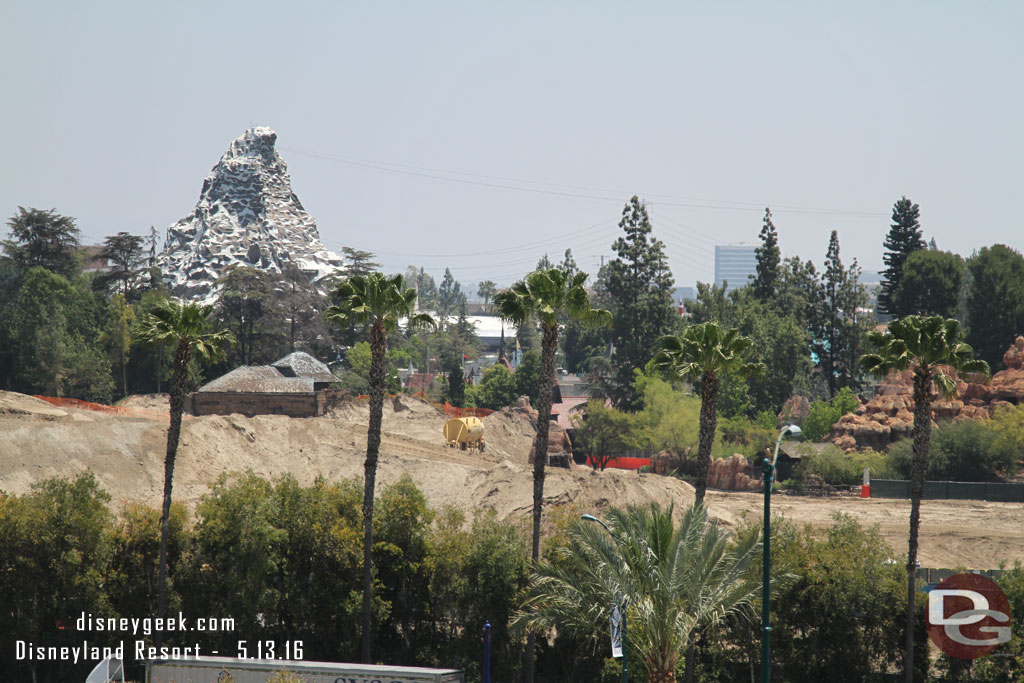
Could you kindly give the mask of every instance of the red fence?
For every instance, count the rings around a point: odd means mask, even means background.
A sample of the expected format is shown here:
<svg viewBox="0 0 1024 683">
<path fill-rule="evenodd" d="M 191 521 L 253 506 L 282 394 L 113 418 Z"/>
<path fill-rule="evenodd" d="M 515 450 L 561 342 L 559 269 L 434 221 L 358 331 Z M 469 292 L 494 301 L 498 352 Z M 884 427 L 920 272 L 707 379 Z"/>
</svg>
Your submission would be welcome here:
<svg viewBox="0 0 1024 683">
<path fill-rule="evenodd" d="M 650 465 L 650 458 L 642 457 L 621 457 L 610 459 L 605 466 L 607 468 L 614 468 L 630 470 L 636 470 L 642 467 Z M 592 458 L 588 455 L 586 465 L 593 466 Z"/>
</svg>

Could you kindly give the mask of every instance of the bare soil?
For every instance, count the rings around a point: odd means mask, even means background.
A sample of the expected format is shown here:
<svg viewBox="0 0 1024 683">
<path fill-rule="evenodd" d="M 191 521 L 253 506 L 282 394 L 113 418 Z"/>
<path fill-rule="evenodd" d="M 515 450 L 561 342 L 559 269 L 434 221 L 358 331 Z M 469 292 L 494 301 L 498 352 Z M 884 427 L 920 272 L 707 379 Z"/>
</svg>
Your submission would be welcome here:
<svg viewBox="0 0 1024 683">
<path fill-rule="evenodd" d="M 160 505 L 167 424 L 166 396 L 130 397 L 116 413 L 55 406 L 36 398 L 0 391 L 0 490 L 22 495 L 40 480 L 91 470 L 112 497 L 115 509 L 129 501 L 141 501 L 155 507 Z M 532 502 L 532 467 L 526 462 L 534 431 L 526 417 L 503 411 L 485 418 L 485 453 L 446 448 L 442 434 L 445 414 L 419 399 L 403 396 L 385 404 L 378 482 L 384 486 L 408 472 L 435 509 L 451 503 L 471 515 L 475 510 L 495 510 L 500 517 L 520 520 L 528 517 Z M 218 416 L 186 417 L 176 465 L 174 491 L 177 500 L 196 503 L 221 474 L 248 470 L 270 478 L 290 474 L 306 485 L 319 475 L 331 480 L 362 477 L 368 417 L 368 404 L 356 400 L 317 418 Z M 1024 505 L 975 501 L 925 501 L 922 514 L 920 561 L 923 566 L 989 568 L 1024 560 Z M 626 471 L 552 468 L 547 471 L 545 497 L 546 505 L 572 505 L 580 510 L 598 512 L 608 506 L 656 501 L 683 509 L 693 502 L 693 488 L 674 478 Z M 799 525 L 828 526 L 834 514 L 845 513 L 866 524 L 876 524 L 897 558 L 905 554 L 910 502 L 884 499 L 775 497 L 772 510 Z M 713 515 L 727 525 L 761 520 L 761 493 L 710 491 L 707 498 Z"/>
</svg>

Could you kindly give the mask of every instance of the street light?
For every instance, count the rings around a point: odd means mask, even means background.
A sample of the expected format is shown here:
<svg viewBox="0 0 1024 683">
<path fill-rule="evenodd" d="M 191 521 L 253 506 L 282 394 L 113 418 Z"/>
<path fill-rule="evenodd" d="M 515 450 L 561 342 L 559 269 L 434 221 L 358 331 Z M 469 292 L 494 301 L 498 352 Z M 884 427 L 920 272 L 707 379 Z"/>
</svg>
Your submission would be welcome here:
<svg viewBox="0 0 1024 683">
<path fill-rule="evenodd" d="M 772 460 L 764 459 L 762 466 L 764 477 L 763 564 L 762 609 L 762 660 L 761 683 L 769 683 L 771 671 L 770 660 L 770 555 L 770 498 L 773 485 L 777 459 L 782 440 L 786 434 L 797 435 L 801 433 L 800 427 L 792 424 L 787 424 L 782 428 L 777 439 Z"/>
<path fill-rule="evenodd" d="M 628 656 L 627 649 L 627 627 L 626 608 L 623 599 L 622 593 L 618 592 L 616 597 L 618 602 L 621 620 L 622 665 L 622 670 L 621 683 L 627 683 L 628 679 L 628 673 L 627 660 Z M 580 516 L 583 521 L 595 522 L 599 524 L 605 529 L 621 552 L 621 546 L 618 540 L 607 525 L 601 519 L 589 514 L 584 514 Z"/>
</svg>

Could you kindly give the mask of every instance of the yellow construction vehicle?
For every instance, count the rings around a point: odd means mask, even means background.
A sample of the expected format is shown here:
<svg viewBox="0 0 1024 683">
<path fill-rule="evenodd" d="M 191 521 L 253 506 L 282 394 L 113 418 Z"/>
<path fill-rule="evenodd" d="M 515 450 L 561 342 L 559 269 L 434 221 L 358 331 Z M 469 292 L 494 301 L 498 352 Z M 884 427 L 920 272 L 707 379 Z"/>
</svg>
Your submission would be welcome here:
<svg viewBox="0 0 1024 683">
<path fill-rule="evenodd" d="M 457 447 L 462 450 L 477 449 L 484 453 L 485 445 L 483 436 L 485 427 L 479 417 L 462 417 L 460 418 L 451 418 L 446 421 L 443 432 L 447 445 L 451 448 Z"/>
</svg>

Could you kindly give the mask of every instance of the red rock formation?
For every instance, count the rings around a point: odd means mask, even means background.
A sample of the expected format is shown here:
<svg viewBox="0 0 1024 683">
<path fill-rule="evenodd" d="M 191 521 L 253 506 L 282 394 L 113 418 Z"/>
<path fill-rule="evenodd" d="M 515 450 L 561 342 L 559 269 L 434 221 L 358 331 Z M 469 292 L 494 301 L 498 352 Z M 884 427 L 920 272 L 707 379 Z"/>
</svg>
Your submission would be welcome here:
<svg viewBox="0 0 1024 683">
<path fill-rule="evenodd" d="M 834 426 L 831 435 L 832 442 L 847 451 L 859 448 L 885 449 L 890 443 L 900 438 L 909 437 L 913 426 L 913 390 L 910 370 L 899 373 L 892 373 L 877 387 L 874 398 L 858 407 L 856 413 L 843 416 Z M 1003 357 L 1007 369 L 996 373 L 989 382 L 966 382 L 947 367 L 946 372 L 956 380 L 957 396 L 953 399 L 937 398 L 931 405 L 933 420 L 948 419 L 959 421 L 968 419 L 987 420 L 998 407 L 1024 404 L 1024 337 L 1019 335 Z"/>
<path fill-rule="evenodd" d="M 728 458 L 720 459 L 712 459 L 709 469 L 708 478 L 708 487 L 727 490 L 737 490 L 741 491 L 760 490 L 762 486 L 761 482 L 750 477 L 748 472 L 752 473 L 752 469 L 747 458 L 739 454 L 734 454 Z"/>
<path fill-rule="evenodd" d="M 810 414 L 810 404 L 808 398 L 798 395 L 794 395 L 787 400 L 783 405 L 777 417 L 779 425 L 791 422 L 800 423 Z"/>
</svg>

